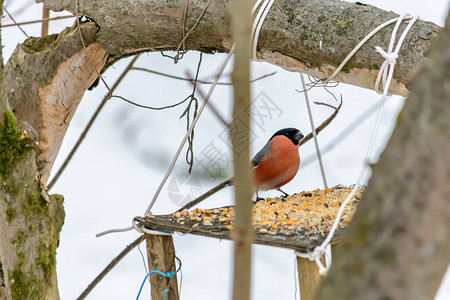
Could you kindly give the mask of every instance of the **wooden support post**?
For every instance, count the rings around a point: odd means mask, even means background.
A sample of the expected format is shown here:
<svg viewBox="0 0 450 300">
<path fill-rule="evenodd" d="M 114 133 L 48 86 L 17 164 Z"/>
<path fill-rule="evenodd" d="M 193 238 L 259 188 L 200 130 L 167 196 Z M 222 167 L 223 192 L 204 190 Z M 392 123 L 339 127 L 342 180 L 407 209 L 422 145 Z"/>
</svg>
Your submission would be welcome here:
<svg viewBox="0 0 450 300">
<path fill-rule="evenodd" d="M 297 257 L 297 266 L 298 276 L 300 291 L 301 300 L 313 300 L 320 284 L 321 280 L 321 275 L 319 274 L 319 270 L 315 261 L 311 261 L 306 258 Z"/>
<path fill-rule="evenodd" d="M 43 21 L 42 23 L 41 36 L 44 37 L 48 35 L 49 21 L 47 20 L 48 21 Z M 43 10 L 43 19 L 48 19 L 50 15 L 50 13 L 48 9 L 44 7 Z"/>
<path fill-rule="evenodd" d="M 164 273 L 175 271 L 177 267 L 175 260 L 175 251 L 172 236 L 167 235 L 150 235 L 146 234 L 145 236 L 147 247 L 147 252 L 149 271 L 158 270 Z M 164 299 L 162 294 L 165 289 L 169 289 L 165 295 L 167 300 L 179 300 L 177 278 L 175 274 L 169 278 L 156 274 L 150 275 L 151 293 L 152 299 L 157 300 Z"/>
</svg>

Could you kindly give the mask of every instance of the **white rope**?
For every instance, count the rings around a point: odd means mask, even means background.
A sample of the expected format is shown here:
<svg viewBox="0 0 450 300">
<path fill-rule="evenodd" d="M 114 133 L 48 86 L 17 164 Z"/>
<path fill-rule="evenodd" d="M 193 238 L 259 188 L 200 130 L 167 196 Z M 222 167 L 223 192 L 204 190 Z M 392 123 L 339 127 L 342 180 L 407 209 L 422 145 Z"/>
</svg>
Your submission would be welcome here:
<svg viewBox="0 0 450 300">
<path fill-rule="evenodd" d="M 324 82 L 328 82 L 332 80 L 342 69 L 345 65 L 362 46 L 373 36 L 379 31 L 385 27 L 396 22 L 401 18 L 404 20 L 412 19 L 416 17 L 402 15 L 396 18 L 394 18 L 380 25 L 370 32 L 364 39 L 360 41 L 357 45 L 347 56 L 338 67 Z"/>
<path fill-rule="evenodd" d="M 159 235 L 163 235 L 167 236 L 169 235 L 173 235 L 173 233 L 159 230 L 153 230 L 149 229 L 144 226 L 143 226 L 138 223 L 137 223 L 135 219 L 133 219 L 132 223 L 133 228 L 137 231 L 144 234 Z"/>
<path fill-rule="evenodd" d="M 327 274 L 330 266 L 324 266 L 320 259 L 325 252 L 326 247 L 331 241 L 339 224 L 342 215 L 347 204 L 354 196 L 364 176 L 366 168 L 367 168 L 381 119 L 381 117 L 386 98 L 393 74 L 396 61 L 400 49 L 408 32 L 419 17 L 418 15 L 411 17 L 406 14 L 384 23 L 376 28 L 378 29 L 373 31 L 362 41 L 367 41 L 373 34 L 385 26 L 397 22 L 392 34 L 389 46 L 387 52 L 383 51 L 380 47 L 376 46 L 376 51 L 380 53 L 385 59 L 377 77 L 375 89 L 379 92 L 378 87 L 381 80 L 383 80 L 383 91 L 381 100 L 374 129 L 372 133 L 365 159 L 356 184 L 350 193 L 341 205 L 332 227 L 324 241 L 312 251 L 305 253 L 294 251 L 295 254 L 300 257 L 315 261 L 319 269 L 319 273 L 323 276 Z M 412 19 L 407 26 L 401 36 L 394 51 L 392 51 L 398 29 L 401 23 L 404 19 Z M 351 57 L 349 54 L 337 70 L 341 70 L 345 62 Z M 326 81 L 330 80 L 337 75 L 336 70 Z M 357 46 L 358 50 L 362 45 L 361 41 Z M 350 53 L 356 53 L 355 49 Z"/>
<path fill-rule="evenodd" d="M 132 225 L 128 227 L 116 229 L 112 229 L 101 232 L 96 234 L 96 237 L 100 237 L 111 233 L 116 233 L 129 231 L 134 229 L 138 232 L 143 234 L 162 235 L 172 235 L 172 233 L 158 230 L 152 230 L 142 226 L 140 224 L 136 223 L 135 219 L 132 220 Z"/>
<path fill-rule="evenodd" d="M 159 185 L 153 197 L 144 214 L 144 217 L 148 215 L 156 201 L 161 191 L 168 179 L 174 167 L 189 136 L 193 130 L 202 113 L 208 102 L 217 84 L 235 49 L 234 43 L 226 57 L 219 70 L 214 81 L 209 90 L 207 95 L 191 125 L 185 135 L 179 146 L 165 175 Z M 129 227 L 114 229 L 106 230 L 95 235 L 98 237 L 112 233 L 123 232 L 128 231 L 134 229 L 142 233 L 142 226 L 139 231 L 133 219 L 133 225 Z M 252 10 L 252 15 L 256 11 L 262 0 L 257 0 Z M 259 17 L 254 20 L 261 20 L 260 10 L 258 13 Z M 161 232 L 153 230 L 151 234 L 156 234 Z M 273 4 L 273 0 L 268 0 L 264 0 L 267 8 L 267 1 L 272 1 Z M 267 14 L 268 10 L 264 15 L 264 19 Z M 146 230 L 150 232 L 148 228 Z M 269 7 L 270 10 L 271 3 Z M 262 27 L 262 21 L 261 24 Z M 255 28 L 255 22 L 254 25 Z"/>
<path fill-rule="evenodd" d="M 263 24 L 274 2 L 274 0 L 264 0 L 264 1 L 255 18 L 252 28 L 252 58 L 256 60 L 257 59 L 256 55 L 258 39 L 259 39 L 259 34 Z M 258 7 L 259 3 L 263 0 L 258 0 L 255 6 Z"/>
<path fill-rule="evenodd" d="M 324 168 L 321 154 L 320 149 L 318 142 L 317 135 L 314 123 L 310 104 L 307 87 L 306 86 L 304 77 L 303 73 L 300 73 L 301 83 L 302 81 L 302 86 L 307 107 L 308 113 L 309 118 L 312 132 L 315 145 L 316 152 L 318 160 L 321 173 L 324 186 L 325 189 L 328 188 L 325 172 Z"/>
<path fill-rule="evenodd" d="M 395 43 L 395 39 L 400 25 L 404 18 L 411 18 L 408 14 L 403 14 L 402 16 L 398 17 L 398 19 L 392 34 L 387 53 L 381 47 L 377 46 L 375 47 L 377 52 L 380 53 L 385 60 L 381 66 L 375 84 L 375 88 L 376 92 L 385 96 L 388 94 L 388 90 L 384 87 L 389 86 L 393 75 L 394 68 L 398 54 L 407 34 L 419 17 L 420 16 L 416 15 L 412 19 L 408 24 L 397 43 L 395 50 L 393 51 L 393 47 Z M 381 78 L 383 83 L 383 93 L 380 92 L 379 88 Z"/>
</svg>

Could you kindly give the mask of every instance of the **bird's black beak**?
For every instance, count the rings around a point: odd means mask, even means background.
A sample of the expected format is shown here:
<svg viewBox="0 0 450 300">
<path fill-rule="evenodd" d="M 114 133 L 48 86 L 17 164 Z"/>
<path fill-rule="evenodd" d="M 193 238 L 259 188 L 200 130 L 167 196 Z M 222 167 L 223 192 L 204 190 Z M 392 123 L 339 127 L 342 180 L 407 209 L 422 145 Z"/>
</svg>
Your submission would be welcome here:
<svg viewBox="0 0 450 300">
<path fill-rule="evenodd" d="M 303 139 L 304 135 L 299 131 L 294 135 L 294 139 L 297 141 L 301 141 L 299 140 Z"/>
</svg>

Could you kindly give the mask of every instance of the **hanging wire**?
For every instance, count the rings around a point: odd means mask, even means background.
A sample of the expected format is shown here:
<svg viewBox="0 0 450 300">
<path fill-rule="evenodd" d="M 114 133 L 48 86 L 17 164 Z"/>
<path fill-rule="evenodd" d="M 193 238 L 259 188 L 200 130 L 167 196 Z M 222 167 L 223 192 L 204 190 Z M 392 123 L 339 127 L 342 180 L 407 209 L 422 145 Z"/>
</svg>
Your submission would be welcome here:
<svg viewBox="0 0 450 300">
<path fill-rule="evenodd" d="M 191 94 L 188 98 L 190 98 L 189 104 L 185 110 L 180 117 L 180 119 L 186 115 L 186 130 L 189 131 L 190 123 L 190 111 L 193 103 L 194 105 L 194 110 L 193 114 L 194 120 L 197 115 L 198 111 L 198 100 L 195 96 L 196 89 L 199 72 L 202 61 L 202 52 L 200 52 L 198 65 L 197 68 L 195 78 L 193 82 L 193 90 Z M 189 170 L 188 171 L 190 175 L 192 170 L 194 161 L 193 158 L 194 154 L 193 153 L 194 129 L 193 128 L 190 134 L 187 139 L 188 145 L 185 158 L 186 162 L 189 166 Z"/>
</svg>

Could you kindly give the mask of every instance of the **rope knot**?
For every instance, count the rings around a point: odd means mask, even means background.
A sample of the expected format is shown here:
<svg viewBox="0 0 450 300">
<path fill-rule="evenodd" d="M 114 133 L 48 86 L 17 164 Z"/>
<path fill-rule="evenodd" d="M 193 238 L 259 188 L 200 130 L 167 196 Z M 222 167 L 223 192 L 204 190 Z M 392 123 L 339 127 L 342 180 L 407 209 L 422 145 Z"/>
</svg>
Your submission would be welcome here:
<svg viewBox="0 0 450 300">
<path fill-rule="evenodd" d="M 395 65 L 396 63 L 396 59 L 398 58 L 398 54 L 394 52 L 392 52 L 388 53 L 384 51 L 381 47 L 377 46 L 375 48 L 377 52 L 381 54 L 381 56 L 385 59 L 388 64 Z"/>
<path fill-rule="evenodd" d="M 306 253 L 302 253 L 297 251 L 294 251 L 296 255 L 300 257 L 309 259 L 310 261 L 314 261 L 319 259 L 325 254 L 326 250 L 326 246 L 320 245 L 316 247 L 315 247 L 313 251 L 310 251 Z"/>
<path fill-rule="evenodd" d="M 324 246 L 320 245 L 316 247 L 315 247 L 309 258 L 309 260 L 314 261 L 317 259 L 319 259 L 325 254 L 326 248 Z"/>
<path fill-rule="evenodd" d="M 315 261 L 319 269 L 319 273 L 321 276 L 325 276 L 328 272 L 329 266 L 324 266 L 322 263 L 321 259 L 325 254 L 326 250 L 329 245 L 328 243 L 325 245 L 320 245 L 314 248 L 314 250 L 306 253 L 302 253 L 297 251 L 294 251 L 295 255 L 299 256 L 300 257 L 309 259 L 311 261 Z"/>
</svg>

